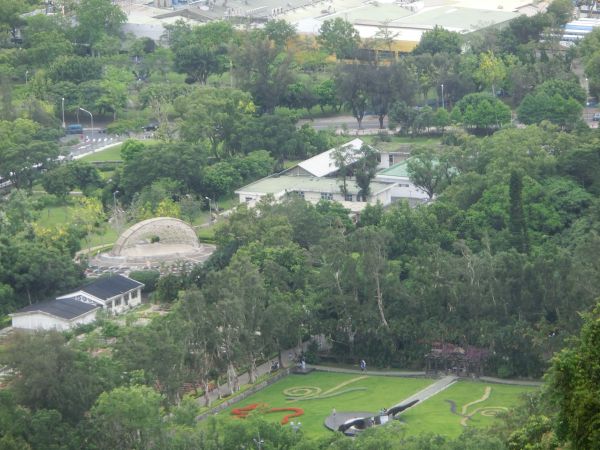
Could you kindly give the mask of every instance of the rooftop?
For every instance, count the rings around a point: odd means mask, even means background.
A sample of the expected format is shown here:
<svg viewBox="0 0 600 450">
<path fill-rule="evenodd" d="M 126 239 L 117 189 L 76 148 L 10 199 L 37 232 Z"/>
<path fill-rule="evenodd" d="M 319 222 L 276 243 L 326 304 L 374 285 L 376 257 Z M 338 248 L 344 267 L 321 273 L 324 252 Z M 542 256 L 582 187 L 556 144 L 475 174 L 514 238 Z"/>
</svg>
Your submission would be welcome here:
<svg viewBox="0 0 600 450">
<path fill-rule="evenodd" d="M 80 290 L 103 300 L 105 300 L 130 291 L 136 288 L 143 286 L 143 283 L 142 283 L 121 275 L 113 275 L 100 278 L 88 285 L 82 288 Z"/>
<path fill-rule="evenodd" d="M 236 194 L 245 193 L 255 193 L 281 195 L 287 192 L 312 192 L 335 193 L 340 193 L 340 180 L 333 178 L 325 178 L 294 176 L 284 176 L 273 176 L 265 178 L 236 190 Z M 376 194 L 392 187 L 392 184 L 375 181 L 371 181 L 370 188 L 372 194 Z M 347 185 L 349 194 L 358 194 L 360 189 L 353 179 L 348 179 Z"/>
<path fill-rule="evenodd" d="M 409 178 L 407 167 L 407 160 L 405 160 L 379 172 L 377 175 L 380 175 L 396 177 Z"/>
<path fill-rule="evenodd" d="M 337 149 L 333 148 L 310 158 L 299 163 L 298 166 L 305 170 L 316 177 L 323 177 L 331 174 L 337 171 L 339 168 L 333 157 L 333 153 Z M 357 138 L 341 146 L 343 148 L 350 150 L 355 153 L 359 151 L 363 144 L 362 140 Z M 356 162 L 359 158 L 355 155 L 350 155 L 350 163 Z"/>
<path fill-rule="evenodd" d="M 69 320 L 80 316 L 100 307 L 96 304 L 86 303 L 72 297 L 48 300 L 27 306 L 13 313 L 16 314 L 31 312 L 41 312 L 58 317 Z"/>
</svg>

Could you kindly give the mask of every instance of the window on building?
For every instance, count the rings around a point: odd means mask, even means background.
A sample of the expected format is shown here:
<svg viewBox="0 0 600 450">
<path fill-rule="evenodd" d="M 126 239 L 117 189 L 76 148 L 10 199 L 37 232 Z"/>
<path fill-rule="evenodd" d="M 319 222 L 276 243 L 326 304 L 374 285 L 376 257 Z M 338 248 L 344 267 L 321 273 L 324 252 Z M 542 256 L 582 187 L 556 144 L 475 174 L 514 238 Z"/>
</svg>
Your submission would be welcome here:
<svg viewBox="0 0 600 450">
<path fill-rule="evenodd" d="M 248 203 L 252 201 L 254 199 L 251 197 L 245 197 L 245 202 Z"/>
<path fill-rule="evenodd" d="M 378 163 L 381 163 L 381 154 L 379 153 L 377 153 L 377 159 Z"/>
<path fill-rule="evenodd" d="M 333 200 L 333 194 L 331 193 L 323 193 L 322 191 L 321 195 L 320 193 L 321 199 L 328 200 Z"/>
<path fill-rule="evenodd" d="M 304 199 L 305 197 L 305 193 L 302 191 L 298 191 L 297 194 L 298 192 L 298 196 Z"/>
<path fill-rule="evenodd" d="M 389 157 L 389 164 L 392 165 L 394 164 L 394 155 L 390 154 L 389 153 L 388 159 Z"/>
<path fill-rule="evenodd" d="M 116 299 L 115 298 L 114 304 L 115 302 L 115 306 L 120 306 L 121 304 L 121 297 L 120 297 Z"/>
<path fill-rule="evenodd" d="M 347 201 L 352 202 L 353 200 L 353 195 L 351 194 L 346 194 L 345 197 L 345 201 Z"/>
</svg>

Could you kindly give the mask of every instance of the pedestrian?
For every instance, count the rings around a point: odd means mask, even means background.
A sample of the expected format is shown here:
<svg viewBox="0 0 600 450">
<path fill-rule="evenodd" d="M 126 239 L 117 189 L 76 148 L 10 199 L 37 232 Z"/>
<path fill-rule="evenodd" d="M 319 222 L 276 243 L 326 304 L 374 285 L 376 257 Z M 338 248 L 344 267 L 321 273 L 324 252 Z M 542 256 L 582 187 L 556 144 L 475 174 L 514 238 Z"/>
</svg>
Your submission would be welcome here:
<svg viewBox="0 0 600 450">
<path fill-rule="evenodd" d="M 362 372 L 363 370 L 363 373 L 366 369 L 366 363 L 364 359 L 363 358 L 360 362 L 360 367 Z"/>
<path fill-rule="evenodd" d="M 332 415 L 334 419 L 335 420 L 337 412 L 335 406 L 332 411 Z"/>
</svg>

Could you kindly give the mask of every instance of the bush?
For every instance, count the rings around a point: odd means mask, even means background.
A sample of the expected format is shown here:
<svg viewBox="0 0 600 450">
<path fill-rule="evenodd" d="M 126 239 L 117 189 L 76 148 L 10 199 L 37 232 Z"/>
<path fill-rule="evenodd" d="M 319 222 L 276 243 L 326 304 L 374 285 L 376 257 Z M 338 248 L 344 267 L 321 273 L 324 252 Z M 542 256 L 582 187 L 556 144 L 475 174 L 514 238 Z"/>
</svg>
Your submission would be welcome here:
<svg viewBox="0 0 600 450">
<path fill-rule="evenodd" d="M 141 271 L 134 271 L 130 273 L 129 277 L 134 280 L 144 284 L 144 288 L 142 290 L 143 293 L 148 293 L 153 292 L 156 288 L 158 280 L 160 277 L 160 273 L 155 270 L 145 270 Z"/>
</svg>

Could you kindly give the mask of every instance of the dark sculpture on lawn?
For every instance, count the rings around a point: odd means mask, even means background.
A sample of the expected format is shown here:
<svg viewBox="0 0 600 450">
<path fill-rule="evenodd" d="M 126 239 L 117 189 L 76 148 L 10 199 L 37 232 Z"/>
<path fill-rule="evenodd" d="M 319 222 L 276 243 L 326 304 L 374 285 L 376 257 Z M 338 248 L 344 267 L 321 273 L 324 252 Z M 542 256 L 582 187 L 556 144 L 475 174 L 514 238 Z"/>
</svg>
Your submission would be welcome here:
<svg viewBox="0 0 600 450">
<path fill-rule="evenodd" d="M 382 425 L 389 422 L 390 419 L 395 419 L 396 415 L 413 406 L 420 400 L 417 399 L 402 405 L 397 405 L 387 410 L 385 409 L 378 415 L 354 418 L 346 421 L 340 425 L 337 430 L 349 436 L 353 436 L 363 431 L 368 428 L 375 426 Z"/>
</svg>

